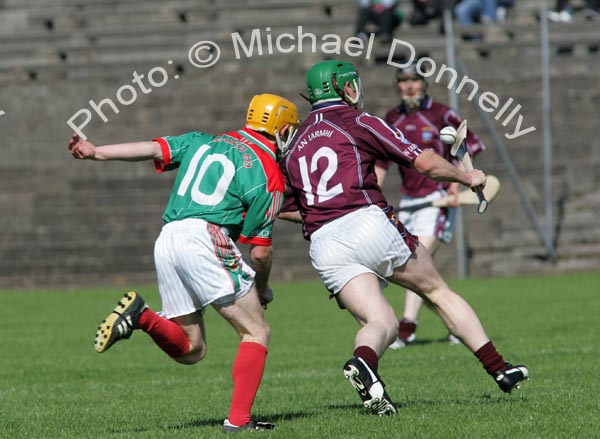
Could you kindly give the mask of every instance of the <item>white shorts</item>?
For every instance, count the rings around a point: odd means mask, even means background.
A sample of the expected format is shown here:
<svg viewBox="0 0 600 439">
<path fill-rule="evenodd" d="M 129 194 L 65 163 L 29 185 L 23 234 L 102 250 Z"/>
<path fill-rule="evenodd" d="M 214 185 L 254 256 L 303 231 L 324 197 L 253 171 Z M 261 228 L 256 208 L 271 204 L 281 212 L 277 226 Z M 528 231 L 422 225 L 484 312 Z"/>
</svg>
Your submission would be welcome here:
<svg viewBox="0 0 600 439">
<path fill-rule="evenodd" d="M 229 237 L 226 229 L 206 222 L 200 219 L 186 219 L 165 224 L 155 243 L 154 256 L 162 305 L 162 316 L 169 318 L 190 314 L 211 304 L 222 304 L 231 302 L 247 294 L 253 286 L 255 271 L 243 261 L 240 251 Z"/>
<path fill-rule="evenodd" d="M 373 273 L 381 278 L 382 287 L 387 286 L 386 278 L 392 275 L 394 269 L 405 264 L 412 252 L 396 228 L 390 221 L 384 212 L 378 206 L 370 206 L 350 213 L 326 224 L 312 234 L 310 248 L 311 261 L 328 290 L 333 294 L 337 294 L 353 278 L 364 273 Z"/>
<path fill-rule="evenodd" d="M 451 241 L 455 224 L 456 208 L 448 208 L 429 207 L 413 211 L 398 210 L 398 218 L 404 225 L 408 231 L 414 235 L 421 236 L 435 236 L 443 242 L 447 243 Z M 399 207 L 402 208 L 420 204 L 438 199 L 447 195 L 445 191 L 440 190 L 423 197 L 416 198 L 405 195 L 402 196 Z"/>
</svg>

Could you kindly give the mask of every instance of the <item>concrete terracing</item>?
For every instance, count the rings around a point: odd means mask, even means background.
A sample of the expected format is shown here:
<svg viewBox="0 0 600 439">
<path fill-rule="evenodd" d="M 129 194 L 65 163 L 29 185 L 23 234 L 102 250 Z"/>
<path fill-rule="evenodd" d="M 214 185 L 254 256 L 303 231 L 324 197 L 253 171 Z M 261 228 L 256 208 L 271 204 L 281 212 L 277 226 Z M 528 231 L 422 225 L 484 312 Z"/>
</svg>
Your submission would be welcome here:
<svg viewBox="0 0 600 439">
<path fill-rule="evenodd" d="M 67 152 L 67 142 L 72 132 L 65 122 L 81 109 L 91 110 L 93 120 L 82 130 L 97 144 L 151 139 L 157 136 L 200 130 L 215 132 L 239 128 L 243 124 L 246 106 L 253 94 L 264 92 L 279 93 L 297 102 L 303 116 L 310 108 L 297 94 L 303 91 L 305 69 L 325 56 L 320 53 L 267 54 L 236 60 L 231 34 L 238 31 L 245 40 L 258 28 L 264 39 L 286 32 L 298 36 L 298 27 L 319 37 L 332 32 L 345 39 L 353 35 L 354 3 L 340 0 L 270 1 L 217 1 L 5 0 L 0 2 L 0 97 L 2 148 L 0 167 L 0 287 L 154 282 L 153 242 L 161 227 L 161 216 L 175 174 L 155 174 L 152 163 L 76 163 Z M 469 208 L 465 209 L 472 274 L 478 276 L 594 270 L 600 265 L 600 144 L 597 133 L 600 105 L 600 87 L 598 82 L 600 33 L 596 23 L 580 20 L 572 25 L 551 25 L 552 130 L 554 147 L 553 186 L 558 260 L 553 264 L 545 260 L 545 253 L 472 102 L 467 101 L 468 86 L 459 98 L 461 114 L 488 145 L 488 151 L 477 161 L 481 168 L 501 178 L 503 190 L 482 217 Z M 534 1 L 523 1 L 509 15 L 509 24 L 496 29 L 476 28 L 489 36 L 483 42 L 463 41 L 457 34 L 458 53 L 482 91 L 494 92 L 503 103 L 510 98 L 522 106 L 523 126 L 536 126 L 536 131 L 513 140 L 501 137 L 543 225 L 543 150 L 539 31 Z M 398 100 L 392 89 L 393 67 L 386 64 L 389 47 L 376 42 L 370 60 L 344 56 L 358 65 L 366 92 L 366 110 L 381 116 Z M 298 225 L 277 222 L 275 228 L 274 280 L 315 277 Z M 423 28 L 402 27 L 394 36 L 415 46 L 420 54 L 444 63 L 444 42 L 435 23 Z M 168 82 L 146 94 L 136 85 L 137 99 L 128 106 L 117 102 L 118 89 L 132 84 L 133 72 L 145 75 L 158 66 L 168 73 Z M 221 46 L 221 60 L 209 69 L 196 69 L 187 61 L 187 49 L 200 40 L 212 40 Z M 445 275 L 456 275 L 454 244 L 442 250 L 437 262 Z M 398 203 L 398 177 L 392 170 L 384 188 L 393 204 Z M 447 102 L 446 78 L 440 85 L 430 81 L 429 90 L 434 97 Z M 108 122 L 104 123 L 88 101 L 98 104 L 107 97 L 117 105 L 118 115 L 105 103 L 101 108 Z M 516 118 L 503 127 L 503 117 L 493 124 L 501 136 L 514 131 Z"/>
</svg>

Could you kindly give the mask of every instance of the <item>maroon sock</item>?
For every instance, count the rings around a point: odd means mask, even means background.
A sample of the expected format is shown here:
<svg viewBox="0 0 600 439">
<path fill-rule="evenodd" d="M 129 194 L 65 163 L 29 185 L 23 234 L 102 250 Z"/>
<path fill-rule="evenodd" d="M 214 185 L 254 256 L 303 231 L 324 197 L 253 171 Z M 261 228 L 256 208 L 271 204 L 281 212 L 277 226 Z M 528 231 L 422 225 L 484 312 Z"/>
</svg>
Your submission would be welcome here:
<svg viewBox="0 0 600 439">
<path fill-rule="evenodd" d="M 410 335 L 416 332 L 417 324 L 418 324 L 416 320 L 414 320 L 403 318 L 399 323 L 398 337 L 404 339 L 409 339 Z"/>
<path fill-rule="evenodd" d="M 371 348 L 367 346 L 358 346 L 354 351 L 354 356 L 362 358 L 369 366 L 372 370 L 376 372 L 378 368 L 378 357 L 375 351 Z"/>
<path fill-rule="evenodd" d="M 146 309 L 142 313 L 139 320 L 138 327 L 150 335 L 156 344 L 166 353 L 172 358 L 176 358 L 184 355 L 189 352 L 190 344 L 188 339 L 184 331 L 179 325 L 172 321 L 160 316 L 150 309 Z"/>
<path fill-rule="evenodd" d="M 502 370 L 506 370 L 505 362 L 503 358 L 497 351 L 493 343 L 490 341 L 476 351 L 474 354 L 479 360 L 488 373 L 492 375 L 497 371 Z"/>
</svg>

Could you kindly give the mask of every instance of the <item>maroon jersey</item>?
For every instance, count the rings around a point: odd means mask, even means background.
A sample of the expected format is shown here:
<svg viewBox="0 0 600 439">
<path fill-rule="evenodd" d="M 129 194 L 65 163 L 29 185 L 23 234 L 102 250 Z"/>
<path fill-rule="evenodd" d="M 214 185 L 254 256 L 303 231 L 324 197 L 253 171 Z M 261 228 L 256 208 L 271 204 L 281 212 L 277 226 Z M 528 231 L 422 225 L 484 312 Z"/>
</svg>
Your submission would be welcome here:
<svg viewBox="0 0 600 439">
<path fill-rule="evenodd" d="M 454 161 L 450 154 L 451 145 L 446 145 L 439 140 L 439 131 L 446 126 L 451 126 L 458 128 L 462 120 L 455 110 L 438 102 L 434 102 L 430 97 L 426 96 L 421 105 L 419 111 L 410 114 L 406 112 L 403 105 L 394 108 L 387 113 L 385 120 L 394 127 L 402 131 L 407 140 L 418 145 L 423 150 L 430 149 L 450 161 Z M 400 167 L 400 171 L 402 178 L 402 185 L 401 192 L 412 197 L 422 197 L 441 189 L 447 189 L 451 182 L 438 182 L 427 177 L 410 168 Z M 477 136 L 468 129 L 466 141 L 470 155 L 474 156 L 486 148 Z M 387 169 L 390 162 L 378 161 L 377 165 Z"/>
<path fill-rule="evenodd" d="M 294 144 L 282 165 L 287 187 L 292 196 L 286 196 L 283 211 L 293 211 L 299 209 L 302 215 L 304 236 L 309 239 L 311 234 L 326 223 L 365 206 L 377 205 L 384 209 L 388 209 L 388 204 L 378 184 L 374 169 L 376 160 L 389 160 L 408 167 L 421 152 L 418 146 L 407 141 L 400 131 L 393 129 L 381 119 L 341 103 L 334 102 L 315 105 L 309 116 L 299 128 Z"/>
</svg>

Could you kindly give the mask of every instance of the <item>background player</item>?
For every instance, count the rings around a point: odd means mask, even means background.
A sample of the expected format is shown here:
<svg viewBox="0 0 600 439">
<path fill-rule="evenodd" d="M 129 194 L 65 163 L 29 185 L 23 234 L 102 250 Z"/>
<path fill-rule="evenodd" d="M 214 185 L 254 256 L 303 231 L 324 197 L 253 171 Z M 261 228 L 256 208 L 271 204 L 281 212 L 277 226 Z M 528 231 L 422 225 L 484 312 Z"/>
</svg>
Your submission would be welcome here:
<svg viewBox="0 0 600 439">
<path fill-rule="evenodd" d="M 408 141 L 417 145 L 423 150 L 431 150 L 463 169 L 462 163 L 452 158 L 450 152 L 451 145 L 443 144 L 439 138 L 439 131 L 446 126 L 458 127 L 462 120 L 454 109 L 433 100 L 426 94 L 427 84 L 426 79 L 418 71 L 415 63 L 403 69 L 399 69 L 396 74 L 397 87 L 401 101 L 400 105 L 393 108 L 387 113 L 385 119 L 391 126 L 400 130 Z M 397 216 L 409 232 L 419 237 L 419 241 L 434 255 L 442 243 L 448 243 L 452 237 L 455 221 L 456 209 L 429 207 L 414 211 L 400 210 Z M 448 194 L 458 195 L 460 184 L 433 180 L 411 168 L 398 166 L 402 179 L 400 208 L 407 208 L 442 197 Z M 418 323 L 418 316 L 424 299 L 407 289 L 405 299 L 403 315 L 399 325 L 398 337 L 390 347 L 394 349 L 398 349 L 416 341 L 416 331 Z M 468 130 L 466 142 L 471 158 L 486 148 L 478 137 Z M 376 168 L 379 183 L 382 188 L 390 161 L 378 161 Z M 452 345 L 461 342 L 450 333 L 448 339 Z"/>
<path fill-rule="evenodd" d="M 382 291 L 382 284 L 387 280 L 411 289 L 430 302 L 450 331 L 459 337 L 477 357 L 502 390 L 508 393 L 529 375 L 527 368 L 506 363 L 486 334 L 477 316 L 467 302 L 451 290 L 436 270 L 427 249 L 396 220 L 377 182 L 374 169 L 376 159 L 386 159 L 411 167 L 431 178 L 442 181 L 456 181 L 472 188 L 485 182 L 485 175 L 479 170 L 464 172 L 432 151 L 421 151 L 418 146 L 406 141 L 400 131 L 392 129 L 383 120 L 356 109 L 362 102 L 362 88 L 359 76 L 353 64 L 332 60 L 318 63 L 307 72 L 306 79 L 312 111 L 299 128 L 294 144 L 284 162 L 287 197 L 280 218 L 302 222 L 304 236 L 310 240 L 310 260 L 332 296 L 355 317 L 361 327 L 355 336 L 353 356 L 343 366 L 344 374 L 369 409 L 379 415 L 395 413 L 396 409 L 378 374 L 378 360 L 397 336 L 398 319 Z"/>
<path fill-rule="evenodd" d="M 283 179 L 275 158 L 285 152 L 298 124 L 297 108 L 293 103 L 276 95 L 264 94 L 253 97 L 248 109 L 245 128 L 218 135 L 194 132 L 175 137 L 162 137 L 152 141 L 101 146 L 97 147 L 75 135 L 68 144 L 71 152 L 76 159 L 137 161 L 153 159 L 158 172 L 180 168 L 163 217 L 165 224 L 155 244 L 154 256 L 162 305 L 162 316 L 149 309 L 140 295 L 135 292 L 126 293 L 114 310 L 101 324 L 96 335 L 95 347 L 98 352 L 105 352 L 116 342 L 130 337 L 134 330 L 139 329 L 149 334 L 157 345 L 178 363 L 193 364 L 203 359 L 206 353 L 206 344 L 203 311 L 209 304 L 231 324 L 241 339 L 233 367 L 233 394 L 229 415 L 223 425 L 223 432 L 274 428 L 274 424 L 252 421 L 250 411 L 264 371 L 270 332 L 261 308 L 273 299 L 267 283 L 271 267 L 271 243 L 272 223 L 281 206 L 284 188 Z M 249 266 L 234 243 L 239 238 L 240 242 L 251 244 Z"/>
</svg>

